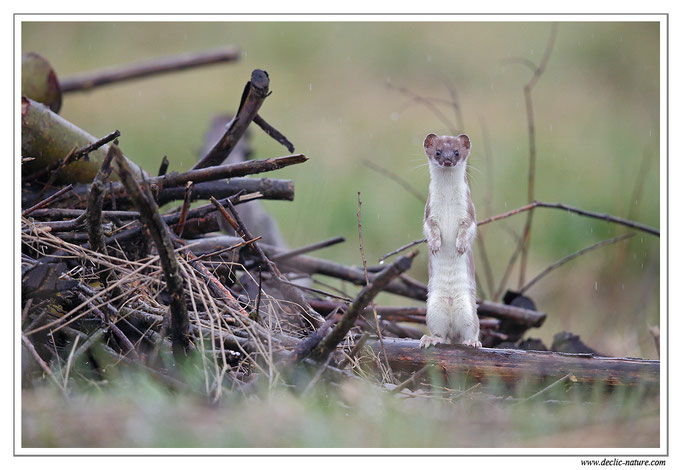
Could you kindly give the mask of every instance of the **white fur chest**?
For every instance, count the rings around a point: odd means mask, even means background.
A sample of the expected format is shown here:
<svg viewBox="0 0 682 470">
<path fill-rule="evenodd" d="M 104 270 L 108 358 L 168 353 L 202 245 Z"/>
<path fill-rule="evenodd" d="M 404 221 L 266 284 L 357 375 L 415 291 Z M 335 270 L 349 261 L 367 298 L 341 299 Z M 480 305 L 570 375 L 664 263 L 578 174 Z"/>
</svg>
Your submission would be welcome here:
<svg viewBox="0 0 682 470">
<path fill-rule="evenodd" d="M 452 169 L 448 168 L 431 167 L 431 180 L 429 188 L 429 217 L 437 223 L 441 236 L 441 249 L 444 256 L 453 256 L 458 230 L 463 221 L 472 217 L 469 213 L 469 192 L 465 177 L 465 166 L 461 165 Z"/>
</svg>

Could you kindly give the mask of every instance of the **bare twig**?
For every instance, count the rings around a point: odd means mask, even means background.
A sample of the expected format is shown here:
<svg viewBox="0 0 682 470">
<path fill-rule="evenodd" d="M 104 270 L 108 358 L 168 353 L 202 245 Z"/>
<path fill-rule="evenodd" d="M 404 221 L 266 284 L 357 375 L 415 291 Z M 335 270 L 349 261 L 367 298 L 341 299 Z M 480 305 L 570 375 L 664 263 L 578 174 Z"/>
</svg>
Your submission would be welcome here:
<svg viewBox="0 0 682 470">
<path fill-rule="evenodd" d="M 608 222 L 615 223 L 642 231 L 653 235 L 660 236 L 660 231 L 649 226 L 633 221 L 611 215 L 607 213 L 598 213 L 586 210 L 560 203 L 549 203 L 538 201 L 533 202 L 510 211 L 478 221 L 477 224 L 479 226 L 505 218 L 540 207 L 558 209 L 577 214 L 582 216 L 594 218 Z M 380 262 L 413 246 L 426 242 L 424 238 L 409 243 L 384 255 L 380 260 Z"/>
<path fill-rule="evenodd" d="M 425 238 L 413 241 L 394 250 L 386 254 L 379 259 L 379 262 L 382 263 L 388 258 L 404 251 L 416 245 L 427 242 Z"/>
<path fill-rule="evenodd" d="M 519 291 L 520 295 L 525 292 L 537 282 L 552 271 L 566 263 L 584 254 L 597 248 L 618 242 L 629 238 L 635 235 L 634 231 L 629 233 L 596 243 L 571 254 L 553 263 L 537 275 L 522 287 Z"/>
<path fill-rule="evenodd" d="M 571 379 L 573 376 L 570 372 L 564 376 L 546 387 L 526 398 L 515 403 L 515 405 L 533 400 L 542 395 L 548 391 L 555 388 L 559 385 Z"/>
<path fill-rule="evenodd" d="M 162 176 L 150 178 L 146 180 L 146 184 L 158 186 L 160 191 L 164 189 L 182 186 L 191 181 L 196 185 L 203 182 L 212 181 L 228 178 L 239 177 L 260 173 L 274 171 L 292 165 L 306 162 L 308 159 L 305 155 L 299 154 L 259 160 L 251 160 L 235 163 L 191 170 L 180 174 L 172 172 Z M 121 190 L 120 186 L 114 189 Z"/>
<path fill-rule="evenodd" d="M 187 216 L 190 207 L 193 182 L 188 180 L 185 187 L 185 195 L 182 206 L 180 214 L 180 218 L 175 228 L 175 232 L 178 236 L 182 236 Z"/>
<path fill-rule="evenodd" d="M 457 128 L 441 111 L 434 103 L 436 100 L 418 94 L 407 88 L 394 85 L 388 81 L 387 88 L 395 90 L 411 98 L 415 102 L 422 104 L 428 108 L 449 130 L 453 135 L 457 135 Z"/>
<path fill-rule="evenodd" d="M 121 136 L 120 131 L 117 130 L 100 139 L 92 143 L 79 149 L 75 149 L 62 159 L 48 166 L 43 168 L 32 174 L 22 179 L 22 183 L 34 180 L 43 176 L 49 173 L 50 177 L 45 186 L 46 187 L 52 185 L 59 171 L 67 165 L 86 157 L 92 152 L 96 150 L 117 138 Z"/>
<path fill-rule="evenodd" d="M 346 355 L 338 364 L 338 368 L 341 369 L 345 368 L 348 363 L 353 359 L 364 346 L 370 335 L 369 332 L 365 331 L 360 338 L 353 347 Z"/>
<path fill-rule="evenodd" d="M 489 260 L 485 244 L 485 238 L 482 231 L 477 231 L 478 243 L 478 247 L 485 274 L 488 290 L 488 294 L 492 297 L 494 293 L 494 282 L 492 270 Z"/>
<path fill-rule="evenodd" d="M 407 256 L 400 258 L 376 275 L 372 282 L 368 284 L 362 289 L 336 326 L 315 349 L 312 356 L 319 362 L 326 360 L 326 358 L 336 347 L 343 339 L 348 332 L 354 325 L 357 318 L 378 293 L 386 287 L 395 277 L 408 270 L 411 266 L 412 260 L 418 251 L 414 251 Z"/>
<path fill-rule="evenodd" d="M 240 58 L 240 50 L 232 45 L 215 50 L 196 52 L 180 55 L 152 59 L 118 67 L 90 72 L 66 78 L 60 80 L 61 89 L 63 93 L 89 90 L 95 87 L 170 72 L 183 70 L 196 67 L 218 63 L 235 61 Z"/>
<path fill-rule="evenodd" d="M 107 255 L 106 246 L 102 229 L 102 211 L 104 196 L 106 189 L 106 183 L 112 171 L 111 164 L 114 157 L 114 144 L 109 149 L 99 171 L 90 187 L 90 191 L 88 197 L 87 220 L 87 225 L 88 237 L 91 249 Z"/>
<path fill-rule="evenodd" d="M 164 155 L 158 171 L 158 176 L 164 176 L 167 172 L 169 165 L 169 161 L 166 155 Z"/>
<path fill-rule="evenodd" d="M 369 280 L 368 275 L 366 258 L 364 252 L 364 248 L 362 236 L 361 211 L 361 194 L 358 190 L 358 207 L 357 216 L 358 224 L 359 246 L 365 279 L 365 283 L 369 286 Z M 377 334 L 381 345 L 383 345 L 383 337 L 376 310 L 373 308 L 372 310 L 375 322 Z M 382 346 L 384 361 L 390 376 L 393 377 L 392 371 L 387 359 L 386 353 Z"/>
<path fill-rule="evenodd" d="M 426 203 L 426 197 L 418 190 L 407 181 L 399 175 L 392 171 L 367 159 L 363 159 L 363 164 L 369 168 L 386 177 L 392 180 L 401 186 L 405 189 L 416 198 L 423 203 Z"/>
<path fill-rule="evenodd" d="M 289 152 L 293 153 L 295 149 L 294 145 L 279 131 L 271 125 L 264 120 L 258 113 L 252 121 L 259 126 L 268 135 L 287 148 Z"/>
<path fill-rule="evenodd" d="M 122 154 L 116 145 L 112 145 L 117 165 L 117 171 L 121 180 L 126 188 L 127 192 L 134 201 L 140 214 L 140 218 L 151 234 L 158 251 L 170 300 L 171 326 L 171 334 L 174 356 L 180 360 L 189 350 L 189 321 L 184 296 L 184 281 L 180 273 L 179 267 L 173 247 L 168 227 L 163 221 L 156 205 L 148 193 L 143 192 L 131 172 Z"/>
<path fill-rule="evenodd" d="M 194 165 L 192 169 L 198 169 L 212 166 L 219 165 L 227 158 L 242 136 L 251 122 L 256 116 L 265 99 L 269 94 L 269 76 L 264 70 L 254 69 L 251 75 L 251 79 L 245 86 L 241 99 L 239 109 L 223 135 L 210 151 L 198 162 Z"/>
<path fill-rule="evenodd" d="M 584 216 L 622 225 L 642 231 L 653 235 L 660 236 L 659 230 L 637 222 L 618 217 L 605 213 L 598 213 L 586 210 L 560 203 L 549 203 L 538 201 L 532 201 L 531 203 L 508 212 L 491 217 L 478 222 L 477 225 L 482 225 L 511 216 L 524 211 L 528 211 L 538 207 L 558 209 Z"/>
<path fill-rule="evenodd" d="M 413 384 L 416 380 L 420 378 L 435 365 L 430 363 L 429 363 L 417 371 L 413 374 L 407 379 L 398 385 L 388 393 L 394 395 L 400 392 L 407 387 Z"/>
<path fill-rule="evenodd" d="M 536 155 L 535 123 L 532 96 L 532 91 L 543 73 L 550 57 L 553 49 L 558 28 L 558 23 L 553 23 L 548 41 L 542 58 L 530 79 L 524 87 L 524 93 L 527 117 L 529 140 L 529 154 L 528 199 L 529 203 L 534 200 Z M 529 212 L 527 217 L 522 236 L 523 242 L 522 248 L 519 281 L 519 288 L 524 284 L 527 263 L 528 251 L 530 243 L 530 234 L 533 212 Z"/>
<path fill-rule="evenodd" d="M 41 368 L 45 373 L 57 386 L 63 394 L 66 394 L 66 391 L 61 383 L 57 379 L 52 372 L 50 368 L 40 356 L 37 352 L 34 346 L 28 339 L 26 336 L 22 335 L 22 340 L 25 346 L 30 353 L 36 362 Z"/>
<path fill-rule="evenodd" d="M 61 189 L 50 196 L 44 199 L 33 206 L 27 209 L 22 212 L 22 216 L 25 217 L 31 213 L 36 210 L 44 207 L 48 205 L 60 197 L 64 194 L 72 190 L 74 185 L 70 184 L 69 185 Z"/>
<path fill-rule="evenodd" d="M 282 293 L 301 308 L 301 313 L 305 319 L 311 323 L 315 329 L 324 323 L 324 319 L 312 308 L 298 288 L 286 283 L 280 282 L 279 286 Z M 230 213 L 228 213 L 223 206 L 212 197 L 211 201 L 244 241 L 248 241 L 254 238 L 247 227 L 243 223 L 236 209 L 229 199 L 225 201 Z M 273 276 L 276 279 L 280 281 L 287 281 L 277 267 L 265 254 L 258 244 L 254 242 L 249 245 Z"/>
</svg>

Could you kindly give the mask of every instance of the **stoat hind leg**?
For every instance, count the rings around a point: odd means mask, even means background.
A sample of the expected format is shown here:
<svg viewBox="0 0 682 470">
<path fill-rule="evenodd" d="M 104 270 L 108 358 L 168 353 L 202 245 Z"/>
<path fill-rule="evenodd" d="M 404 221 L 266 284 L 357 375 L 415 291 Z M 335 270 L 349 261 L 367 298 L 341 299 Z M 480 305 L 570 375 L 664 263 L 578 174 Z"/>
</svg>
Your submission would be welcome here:
<svg viewBox="0 0 682 470">
<path fill-rule="evenodd" d="M 463 345 L 474 348 L 481 348 L 482 346 L 481 342 L 478 340 L 473 339 L 469 339 L 462 342 Z"/>
</svg>

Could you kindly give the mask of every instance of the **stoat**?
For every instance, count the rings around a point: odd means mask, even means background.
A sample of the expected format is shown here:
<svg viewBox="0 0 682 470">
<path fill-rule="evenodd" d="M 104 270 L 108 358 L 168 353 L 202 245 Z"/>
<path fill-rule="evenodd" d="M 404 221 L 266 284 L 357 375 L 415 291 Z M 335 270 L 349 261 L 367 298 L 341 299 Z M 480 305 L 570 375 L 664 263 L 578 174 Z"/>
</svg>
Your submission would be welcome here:
<svg viewBox="0 0 682 470">
<path fill-rule="evenodd" d="M 462 344 L 480 349 L 479 332 L 479 323 L 476 304 L 476 287 L 474 271 L 473 244 L 476 232 L 475 212 L 466 175 L 467 158 L 470 152 L 470 140 L 467 135 L 449 136 L 439 136 L 429 133 L 424 142 L 424 148 L 428 159 L 430 174 L 429 196 L 426 203 L 423 228 L 427 240 L 429 253 L 429 276 L 426 321 L 431 336 L 425 335 L 420 339 L 420 347 L 424 348 L 440 343 Z"/>
</svg>

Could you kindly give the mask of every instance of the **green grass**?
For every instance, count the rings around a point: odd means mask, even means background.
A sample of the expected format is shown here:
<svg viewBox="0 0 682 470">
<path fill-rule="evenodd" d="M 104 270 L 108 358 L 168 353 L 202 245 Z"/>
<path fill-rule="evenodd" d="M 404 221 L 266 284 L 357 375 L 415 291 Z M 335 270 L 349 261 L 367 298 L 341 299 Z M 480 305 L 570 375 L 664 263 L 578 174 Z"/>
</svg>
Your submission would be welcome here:
<svg viewBox="0 0 682 470">
<path fill-rule="evenodd" d="M 89 388 L 87 392 L 73 393 L 67 401 L 51 387 L 23 391 L 22 447 L 117 447 L 328 448 L 454 448 L 503 447 L 659 447 L 659 410 L 657 397 L 643 396 L 637 391 L 617 392 L 605 395 L 593 392 L 589 396 L 559 390 L 545 395 L 541 400 L 512 404 L 503 388 L 496 395 L 476 389 L 463 394 L 456 390 L 442 399 L 393 397 L 368 384 L 348 382 L 337 388 L 319 386 L 312 394 L 301 396 L 282 388 L 247 399 L 236 393 L 225 392 L 219 404 L 210 404 L 194 395 L 171 393 L 142 376 L 122 374 L 99 392 Z M 543 400 L 560 399 L 560 403 Z"/>
</svg>

